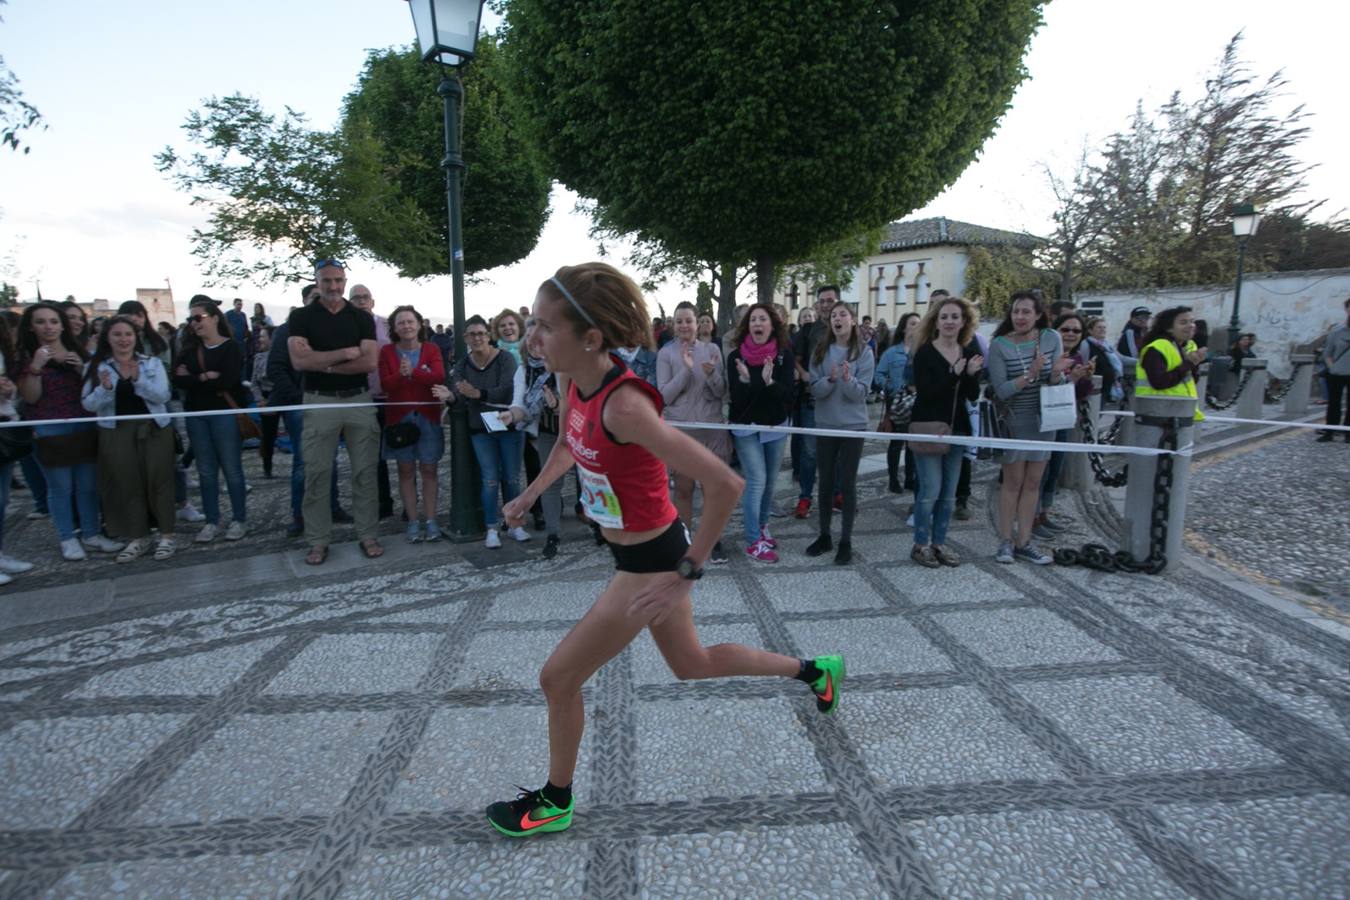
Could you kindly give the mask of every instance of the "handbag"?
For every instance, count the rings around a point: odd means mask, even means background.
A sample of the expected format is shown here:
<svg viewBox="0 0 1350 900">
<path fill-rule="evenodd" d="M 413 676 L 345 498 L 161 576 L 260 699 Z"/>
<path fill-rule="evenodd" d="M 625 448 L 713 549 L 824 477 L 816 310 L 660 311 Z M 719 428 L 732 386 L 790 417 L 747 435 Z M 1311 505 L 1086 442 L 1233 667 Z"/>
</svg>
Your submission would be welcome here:
<svg viewBox="0 0 1350 900">
<path fill-rule="evenodd" d="M 960 393 L 958 388 L 954 393 L 952 412 L 948 421 L 929 421 L 911 422 L 908 429 L 910 434 L 924 434 L 944 437 L 953 434 L 952 426 Z M 930 442 L 910 440 L 907 445 L 914 454 L 925 456 L 945 454 L 951 445 L 939 442 Z"/>
<path fill-rule="evenodd" d="M 251 416 L 244 413 L 235 416 L 239 433 L 242 440 L 260 439 L 262 435 L 261 429 Z M 238 410 L 243 409 L 228 390 L 222 390 L 217 393 L 231 409 Z M 199 345 L 197 349 L 197 354 L 200 371 L 205 372 L 204 349 Z"/>
<path fill-rule="evenodd" d="M 31 426 L 23 425 L 16 425 L 12 427 L 0 428 L 0 466 L 7 465 L 18 461 L 30 455 L 34 448 L 34 440 Z"/>
<path fill-rule="evenodd" d="M 414 445 L 420 439 L 421 429 L 410 417 L 397 423 L 387 426 L 384 430 L 384 437 L 386 445 L 389 449 L 399 449 Z"/>
<path fill-rule="evenodd" d="M 912 419 L 912 414 L 916 393 L 911 389 L 907 388 L 892 395 L 888 407 L 888 418 L 895 429 L 903 431 L 910 423 Z"/>
<path fill-rule="evenodd" d="M 1041 386 L 1039 394 L 1039 431 L 1044 432 L 1058 431 L 1074 427 L 1077 417 L 1077 408 L 1075 388 L 1072 383 L 1066 382 L 1061 384 Z"/>
<path fill-rule="evenodd" d="M 1005 439 L 1009 437 L 1009 430 L 1007 425 L 1006 410 L 994 400 L 982 397 L 977 403 L 978 423 L 978 436 L 982 439 Z M 977 458 L 984 460 L 992 459 L 1002 455 L 1002 449 L 986 446 L 980 446 L 977 451 Z"/>
</svg>

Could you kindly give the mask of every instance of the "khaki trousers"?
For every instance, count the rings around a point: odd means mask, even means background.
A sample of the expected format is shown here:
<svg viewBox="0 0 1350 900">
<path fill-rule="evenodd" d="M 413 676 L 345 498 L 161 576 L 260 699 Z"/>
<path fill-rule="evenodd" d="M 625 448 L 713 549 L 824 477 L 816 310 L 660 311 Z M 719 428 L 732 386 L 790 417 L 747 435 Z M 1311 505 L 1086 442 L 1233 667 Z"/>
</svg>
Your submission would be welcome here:
<svg viewBox="0 0 1350 900">
<path fill-rule="evenodd" d="M 368 390 L 354 396 L 339 398 L 308 392 L 304 392 L 304 404 L 309 405 L 335 405 L 346 408 L 305 410 L 302 439 L 305 468 L 305 484 L 302 508 L 305 541 L 311 546 L 328 545 L 331 539 L 332 523 L 330 484 L 336 449 L 340 439 L 346 443 L 352 474 L 352 511 L 358 541 L 377 537 L 378 507 L 376 475 L 380 449 L 380 432 L 374 407 L 370 406 L 371 396 Z"/>
<path fill-rule="evenodd" d="M 174 492 L 174 444 L 171 426 L 161 428 L 150 420 L 118 422 L 113 429 L 99 428 L 98 485 L 102 509 L 108 530 L 112 535 L 125 540 L 147 537 L 151 532 L 150 519 L 152 515 L 162 534 L 173 534 L 175 525 L 176 507 Z"/>
</svg>

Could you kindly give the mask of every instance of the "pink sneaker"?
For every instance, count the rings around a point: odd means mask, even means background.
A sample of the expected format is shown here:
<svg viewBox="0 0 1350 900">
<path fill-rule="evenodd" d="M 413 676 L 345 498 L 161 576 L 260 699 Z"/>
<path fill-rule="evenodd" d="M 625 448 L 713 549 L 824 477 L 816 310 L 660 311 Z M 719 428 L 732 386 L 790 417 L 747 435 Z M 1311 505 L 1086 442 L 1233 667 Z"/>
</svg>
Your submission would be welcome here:
<svg viewBox="0 0 1350 900">
<path fill-rule="evenodd" d="M 761 528 L 760 538 L 760 542 L 766 544 L 771 548 L 776 549 L 777 545 L 777 541 L 771 535 L 766 525 Z"/>
<path fill-rule="evenodd" d="M 746 548 L 746 554 L 752 559 L 759 562 L 775 563 L 780 559 L 772 547 L 765 540 L 760 540 Z"/>
</svg>

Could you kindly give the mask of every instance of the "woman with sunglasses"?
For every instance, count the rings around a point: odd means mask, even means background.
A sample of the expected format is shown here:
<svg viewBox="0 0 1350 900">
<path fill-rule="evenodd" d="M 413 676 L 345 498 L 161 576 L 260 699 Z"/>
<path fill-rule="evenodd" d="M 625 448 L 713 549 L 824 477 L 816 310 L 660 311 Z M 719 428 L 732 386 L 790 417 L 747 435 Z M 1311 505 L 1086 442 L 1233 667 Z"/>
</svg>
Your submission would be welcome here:
<svg viewBox="0 0 1350 900">
<path fill-rule="evenodd" d="M 187 428 L 198 471 L 206 523 L 193 540 L 199 543 L 209 543 L 217 537 L 220 522 L 219 477 L 223 470 L 232 509 L 232 520 L 224 535 L 226 540 L 240 540 L 246 533 L 246 493 L 242 465 L 242 439 L 233 409 L 247 407 L 247 398 L 242 388 L 243 353 L 219 307 L 208 296 L 196 295 L 190 303 L 187 332 L 174 370 L 173 384 L 185 392 L 184 408 L 187 412 L 222 411 L 217 415 L 187 417 Z"/>
<path fill-rule="evenodd" d="M 481 495 L 486 527 L 485 547 L 496 550 L 501 547 L 497 514 L 499 485 L 508 502 L 518 496 L 524 432 L 515 429 L 509 407 L 516 396 L 516 364 L 513 355 L 490 345 L 490 328 L 481 316 L 475 315 L 466 320 L 464 332 L 468 351 L 464 359 L 455 364 L 443 385 L 436 385 L 431 388 L 433 395 L 448 404 L 466 403 L 470 438 L 482 477 Z M 509 527 L 508 536 L 519 542 L 529 541 L 532 537 L 519 523 Z M 483 415 L 496 418 L 501 428 L 489 427 Z"/>
<path fill-rule="evenodd" d="M 602 262 L 562 268 L 539 288 L 534 306 L 535 340 L 548 368 L 569 382 L 562 417 L 565 440 L 557 442 L 539 478 L 504 509 L 508 522 L 521 522 L 540 493 L 575 465 L 580 473 L 588 515 L 600 524 L 615 559 L 616 571 L 606 588 L 544 663 L 539 679 L 548 707 L 549 767 L 547 784 L 486 808 L 489 821 L 499 832 L 515 838 L 568 829 L 575 809 L 572 781 L 585 723 L 582 687 L 599 668 L 622 652 L 646 628 L 676 677 L 682 680 L 747 675 L 794 677 L 809 685 L 820 712 L 832 713 L 838 704 L 845 663 L 839 656 L 802 660 L 737 644 L 701 645 L 694 622 L 690 592 L 736 504 L 743 482 L 711 451 L 661 418 L 661 394 L 628 369 L 613 351 L 617 347 L 649 346 L 652 339 L 646 305 L 634 281 Z M 675 466 L 708 488 L 700 526 L 692 542 L 670 499 L 667 471 Z M 699 760 L 682 760 L 683 765 L 697 767 Z"/>
<path fill-rule="evenodd" d="M 141 330 L 130 317 L 118 315 L 107 322 L 86 374 L 82 402 L 85 409 L 99 417 L 99 490 L 109 531 L 129 541 L 116 557 L 117 563 L 129 563 L 153 549 L 155 560 L 166 560 L 175 553 L 174 442 L 166 404 L 172 392 L 167 373 L 159 359 L 142 352 Z M 161 532 L 157 543 L 151 540 L 151 516 Z M 117 420 L 113 417 L 154 415 L 153 419 Z"/>
<path fill-rule="evenodd" d="M 96 459 L 99 439 L 88 413 L 81 405 L 81 381 L 87 356 L 82 344 L 75 339 L 63 310 L 55 304 L 40 302 L 26 308 L 19 326 L 19 392 L 26 405 L 25 418 L 34 421 L 34 449 L 48 486 L 49 509 L 59 537 L 62 557 L 70 562 L 86 559 L 86 549 L 112 553 L 120 551 L 124 545 L 101 535 Z M 70 419 L 89 420 L 45 425 L 41 421 Z M 82 538 L 76 538 L 76 514 Z"/>
<path fill-rule="evenodd" d="M 1070 366 L 1064 376 L 1075 385 L 1075 397 L 1080 406 L 1092 393 L 1092 378 L 1096 365 L 1091 343 L 1087 338 L 1086 320 L 1076 312 L 1068 312 L 1059 316 L 1053 324 L 1060 337 L 1064 353 L 1070 360 Z M 1062 473 L 1065 456 L 1063 451 L 1053 451 L 1042 478 L 1038 511 L 1033 523 L 1032 534 L 1040 540 L 1052 540 L 1068 527 L 1066 523 L 1050 517 L 1049 512 L 1055 500 L 1058 479 Z M 1064 429 L 1054 433 L 1056 442 L 1064 443 L 1070 440 L 1072 429 Z"/>
</svg>

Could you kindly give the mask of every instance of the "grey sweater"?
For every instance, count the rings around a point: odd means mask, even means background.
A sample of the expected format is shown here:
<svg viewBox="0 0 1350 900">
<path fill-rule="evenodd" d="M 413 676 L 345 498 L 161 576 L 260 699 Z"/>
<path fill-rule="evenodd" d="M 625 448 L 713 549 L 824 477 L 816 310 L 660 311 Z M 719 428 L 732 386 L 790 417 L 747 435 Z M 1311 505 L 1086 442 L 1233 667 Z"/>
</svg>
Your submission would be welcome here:
<svg viewBox="0 0 1350 900">
<path fill-rule="evenodd" d="M 1350 376 L 1350 323 L 1332 330 L 1328 336 L 1324 351 L 1324 358 L 1329 373 L 1340 376 Z"/>
<path fill-rule="evenodd" d="M 991 342 L 987 362 L 989 381 L 997 398 L 1007 404 L 1013 413 L 1039 413 L 1039 387 L 1050 383 L 1053 363 L 1063 354 L 1062 342 L 1058 333 L 1050 328 L 1040 331 L 1038 340 L 1016 344 L 1007 336 L 998 337 Z M 1028 371 L 1035 356 L 1038 344 L 1045 361 L 1038 378 L 1019 390 L 1016 380 Z"/>
<path fill-rule="evenodd" d="M 848 430 L 867 430 L 868 416 L 866 408 L 866 395 L 874 375 L 875 361 L 871 349 L 864 345 L 860 357 L 845 363 L 846 349 L 832 343 L 820 364 L 812 361 L 808 369 L 811 393 L 815 401 L 815 427 Z M 834 365 L 848 365 L 851 380 L 845 382 L 841 377 L 832 382 L 828 378 Z"/>
</svg>

